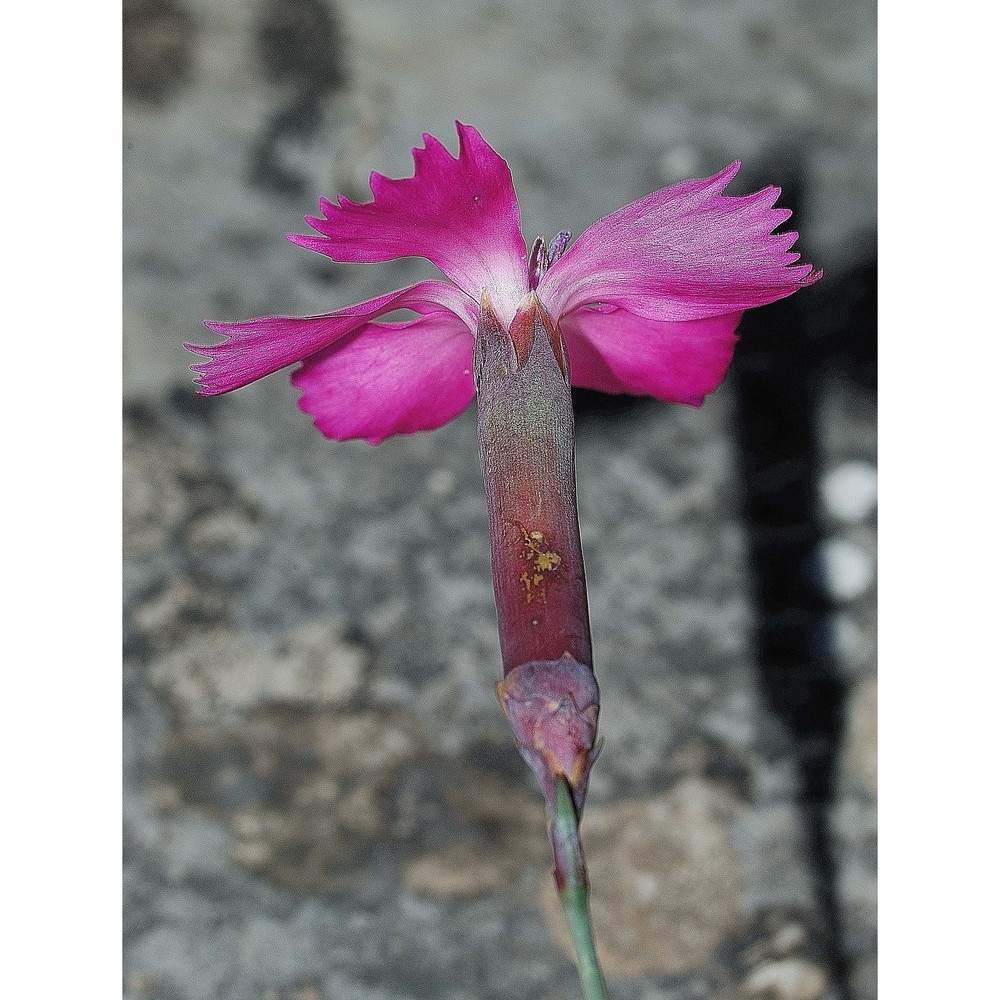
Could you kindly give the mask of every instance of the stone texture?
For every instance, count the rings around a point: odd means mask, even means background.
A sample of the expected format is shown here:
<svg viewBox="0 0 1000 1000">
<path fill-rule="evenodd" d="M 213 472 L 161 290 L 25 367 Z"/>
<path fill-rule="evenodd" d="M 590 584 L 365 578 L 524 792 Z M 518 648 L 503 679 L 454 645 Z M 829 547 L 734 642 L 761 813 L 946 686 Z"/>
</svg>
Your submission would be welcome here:
<svg viewBox="0 0 1000 1000">
<path fill-rule="evenodd" d="M 266 705 L 283 705 L 325 709 L 345 703 L 360 688 L 365 662 L 362 652 L 343 641 L 338 629 L 320 622 L 309 622 L 293 630 L 270 649 L 249 636 L 220 629 L 195 634 L 155 662 L 150 674 L 151 683 L 189 719 L 223 718 Z M 145 605 L 137 611 L 141 624 L 148 624 L 149 606 Z"/>
<path fill-rule="evenodd" d="M 472 846 L 463 846 L 444 849 L 416 859 L 407 866 L 404 875 L 404 885 L 410 891 L 448 899 L 472 897 L 502 890 L 507 886 L 512 875 L 511 865 L 491 857 L 486 857 Z"/>
<path fill-rule="evenodd" d="M 748 998 L 758 998 L 762 1000 L 819 1000 L 826 992 L 829 976 L 823 968 L 814 963 L 794 957 L 762 964 L 747 978 L 742 987 L 743 994 Z"/>
<path fill-rule="evenodd" d="M 866 677 L 858 682 L 850 700 L 843 756 L 843 781 L 859 794 L 873 801 L 877 796 L 877 680 L 873 677 Z"/>
<path fill-rule="evenodd" d="M 726 828 L 726 815 L 732 811 L 732 801 L 707 784 L 689 779 L 668 794 L 638 801 L 629 800 L 596 806 L 587 811 L 583 831 L 592 886 L 592 913 L 601 961 L 608 976 L 683 975 L 700 970 L 737 926 L 742 885 L 740 864 Z M 571 958 L 573 947 L 554 885 L 546 883 L 541 901 L 550 933 Z"/>
<path fill-rule="evenodd" d="M 745 181 L 786 180 L 801 192 L 803 251 L 826 267 L 830 284 L 855 264 L 874 208 L 874 4 L 821 7 L 796 0 L 727 4 L 696 0 L 675 4 L 538 2 L 241 4 L 231 0 L 132 0 L 126 5 L 124 573 L 125 996 L 139 1000 L 556 1000 L 579 995 L 572 963 L 560 951 L 541 801 L 495 702 L 499 658 L 473 412 L 436 432 L 370 446 L 329 442 L 315 433 L 282 374 L 219 400 L 194 396 L 180 342 L 199 338 L 201 319 L 325 311 L 430 274 L 420 261 L 342 267 L 285 243 L 321 194 L 364 197 L 368 170 L 407 173 L 409 149 L 426 129 L 450 140 L 453 118 L 477 123 L 511 162 L 529 235 L 583 226 L 656 186 L 743 158 Z M 593 773 L 585 821 L 599 931 L 616 1000 L 837 999 L 822 937 L 789 737 L 769 714 L 749 643 L 754 608 L 737 471 L 733 400 L 725 387 L 699 411 L 629 400 L 576 399 L 580 505 L 606 745 Z M 837 883 L 852 1000 L 875 997 L 875 600 L 870 586 L 839 602 L 831 621 L 831 654 L 851 693 L 831 818 L 838 851 Z M 845 379 L 824 387 L 819 414 L 823 474 L 876 459 L 872 395 Z M 842 501 L 826 507 L 828 537 L 861 548 L 874 563 L 875 509 Z"/>
</svg>

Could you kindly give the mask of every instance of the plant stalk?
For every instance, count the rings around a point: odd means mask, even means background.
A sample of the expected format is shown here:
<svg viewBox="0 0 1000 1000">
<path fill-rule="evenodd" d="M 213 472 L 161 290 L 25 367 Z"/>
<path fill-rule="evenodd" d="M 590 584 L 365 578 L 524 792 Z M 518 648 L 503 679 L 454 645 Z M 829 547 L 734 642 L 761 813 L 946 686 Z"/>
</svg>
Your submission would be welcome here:
<svg viewBox="0 0 1000 1000">
<path fill-rule="evenodd" d="M 554 814 L 549 816 L 549 829 L 555 861 L 554 876 L 558 892 L 569 926 L 576 956 L 579 979 L 585 1000 L 608 1000 L 606 986 L 596 951 L 589 906 L 589 884 L 579 832 L 579 821 L 571 790 L 563 778 L 556 784 L 556 806 Z"/>
<path fill-rule="evenodd" d="M 526 296 L 508 330 L 499 322 L 484 292 L 475 349 L 475 376 L 478 401 L 480 450 L 490 525 L 492 566 L 504 678 L 497 686 L 498 698 L 516 737 L 519 750 L 536 775 L 545 798 L 548 829 L 554 857 L 554 877 L 571 932 L 584 1000 L 607 1000 L 606 988 L 596 953 L 588 905 L 588 881 L 578 830 L 591 768 L 598 751 L 599 690 L 593 670 L 589 617 L 576 499 L 573 414 L 568 362 L 560 334 L 536 294 Z"/>
</svg>

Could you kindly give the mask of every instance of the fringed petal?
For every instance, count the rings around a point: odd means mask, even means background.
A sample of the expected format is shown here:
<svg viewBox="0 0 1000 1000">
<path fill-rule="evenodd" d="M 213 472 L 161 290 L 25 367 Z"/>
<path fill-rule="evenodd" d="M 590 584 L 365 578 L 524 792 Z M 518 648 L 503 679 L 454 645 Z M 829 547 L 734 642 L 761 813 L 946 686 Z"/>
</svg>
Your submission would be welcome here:
<svg viewBox="0 0 1000 1000">
<path fill-rule="evenodd" d="M 200 395 L 214 395 L 238 388 L 321 351 L 381 315 L 399 309 L 409 309 L 419 313 L 440 312 L 442 307 L 454 314 L 466 330 L 475 330 L 478 312 L 467 297 L 452 285 L 441 281 L 427 281 L 323 315 L 307 317 L 265 317 L 234 323 L 206 322 L 205 326 L 227 338 L 218 345 L 185 345 L 190 351 L 209 358 L 207 362 L 193 366 Z"/>
<path fill-rule="evenodd" d="M 771 186 L 748 196 L 732 197 L 721 194 L 741 166 L 737 161 L 714 177 L 674 184 L 626 206 L 588 228 L 542 278 L 537 290 L 552 315 L 558 318 L 585 304 L 606 303 L 658 321 L 692 320 L 733 313 L 782 299 L 821 277 L 809 264 L 796 265 L 799 255 L 788 250 L 798 237 L 794 232 L 774 234 L 774 230 L 791 216 L 790 210 L 773 208 L 781 189 Z"/>
<path fill-rule="evenodd" d="M 360 205 L 340 196 L 335 204 L 323 199 L 319 204 L 324 217 L 306 217 L 306 221 L 321 236 L 289 235 L 290 241 L 344 262 L 372 262 L 412 256 L 425 256 L 477 303 L 486 287 L 503 322 L 510 322 L 520 298 L 528 291 L 525 243 L 520 231 L 520 215 L 509 167 L 473 127 L 456 123 L 460 142 L 458 158 L 454 158 L 437 138 L 424 134 L 424 148 L 413 149 L 415 170 L 412 178 L 390 179 L 373 172 L 370 182 L 374 200 Z"/>
</svg>

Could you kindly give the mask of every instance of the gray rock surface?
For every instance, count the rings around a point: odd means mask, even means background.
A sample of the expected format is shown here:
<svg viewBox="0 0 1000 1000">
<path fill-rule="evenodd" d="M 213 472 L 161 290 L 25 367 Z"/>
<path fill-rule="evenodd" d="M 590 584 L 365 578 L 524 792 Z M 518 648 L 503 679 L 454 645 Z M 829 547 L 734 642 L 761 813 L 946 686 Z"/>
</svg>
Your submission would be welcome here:
<svg viewBox="0 0 1000 1000">
<path fill-rule="evenodd" d="M 790 0 L 755 3 L 347 3 L 304 0 L 260 7 L 227 0 L 130 0 L 126 5 L 125 210 L 125 992 L 129 1000 L 562 1000 L 579 994 L 553 897 L 540 801 L 492 693 L 500 666 L 473 411 L 435 432 L 369 445 L 326 441 L 312 427 L 282 373 L 224 398 L 200 400 L 190 387 L 182 341 L 197 339 L 202 318 L 315 312 L 362 299 L 430 273 L 420 262 L 344 267 L 285 243 L 321 194 L 363 194 L 368 169 L 407 174 L 409 148 L 428 130 L 451 142 L 454 117 L 477 124 L 511 163 L 529 235 L 585 225 L 656 186 L 742 158 L 754 178 L 783 162 L 804 191 L 803 236 L 810 258 L 832 270 L 852 266 L 856 233 L 871 228 L 874 197 L 874 10 L 868 3 L 828 9 Z M 755 610 L 746 552 L 732 395 L 726 386 L 699 410 L 641 402 L 582 406 L 578 416 L 578 486 L 606 746 L 593 774 L 584 837 L 593 861 L 595 919 L 616 1000 L 817 1000 L 836 996 L 788 734 L 763 699 L 750 638 Z M 874 595 L 856 576 L 837 591 L 829 628 L 836 667 L 850 692 L 831 818 L 846 981 L 857 1000 L 874 997 Z M 875 459 L 873 402 L 848 381 L 826 383 L 819 413 L 821 475 Z M 875 509 L 844 500 L 825 509 L 827 540 L 874 560 Z"/>
</svg>

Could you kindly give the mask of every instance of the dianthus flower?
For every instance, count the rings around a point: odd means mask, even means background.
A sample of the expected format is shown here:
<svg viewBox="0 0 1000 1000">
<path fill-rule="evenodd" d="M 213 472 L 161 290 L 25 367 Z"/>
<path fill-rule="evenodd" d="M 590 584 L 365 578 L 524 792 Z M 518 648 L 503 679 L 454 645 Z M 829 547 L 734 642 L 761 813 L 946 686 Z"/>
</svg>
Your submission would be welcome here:
<svg viewBox="0 0 1000 1000">
<path fill-rule="evenodd" d="M 302 318 L 268 317 L 233 323 L 210 322 L 205 325 L 226 338 L 222 344 L 190 348 L 210 359 L 194 368 L 203 395 L 225 393 L 299 361 L 291 382 L 303 391 L 299 404 L 325 435 L 338 439 L 363 438 L 374 444 L 391 435 L 437 428 L 462 412 L 474 398 L 473 349 L 484 291 L 505 329 L 532 289 L 564 342 L 573 384 L 609 393 L 629 393 L 697 405 L 720 383 L 732 355 L 743 310 L 777 301 L 821 276 L 790 251 L 797 232 L 773 233 L 792 213 L 773 207 L 781 189 L 773 186 L 739 198 L 721 194 L 740 168 L 737 161 L 710 178 L 674 184 L 630 204 L 592 225 L 567 249 L 568 234 L 560 234 L 547 249 L 538 240 L 529 259 L 520 224 L 520 214 L 509 167 L 473 127 L 458 123 L 459 153 L 456 159 L 430 134 L 414 152 L 415 176 L 397 180 L 371 173 L 372 202 L 320 201 L 322 216 L 305 219 L 319 235 L 289 235 L 291 241 L 341 262 L 375 262 L 422 255 L 436 265 L 450 281 L 427 280 L 330 313 Z M 418 315 L 404 322 L 379 322 L 379 316 L 405 309 Z"/>
<path fill-rule="evenodd" d="M 778 187 L 735 198 L 721 193 L 739 169 L 738 161 L 709 179 L 682 182 L 648 195 L 592 225 L 571 245 L 569 232 L 526 248 L 509 167 L 471 126 L 458 124 L 459 154 L 456 159 L 431 135 L 414 152 L 415 176 L 397 181 L 371 174 L 372 202 L 320 201 L 323 217 L 306 217 L 318 236 L 292 235 L 290 240 L 342 262 L 373 262 L 413 256 L 428 257 L 450 281 L 429 280 L 320 316 L 206 324 L 226 338 L 222 344 L 190 348 L 210 359 L 194 367 L 202 395 L 225 393 L 299 361 L 291 382 L 303 391 L 299 403 L 328 437 L 378 442 L 390 435 L 432 429 L 454 418 L 477 396 L 479 446 L 489 513 L 493 574 L 504 675 L 496 690 L 520 750 L 543 790 L 557 884 L 574 939 L 581 982 L 587 1000 L 606 1000 L 590 926 L 587 876 L 577 828 L 598 746 L 599 691 L 594 673 L 582 550 L 577 516 L 571 384 L 612 393 L 632 393 L 696 405 L 718 386 L 732 357 L 742 311 L 781 299 L 821 277 L 790 250 L 797 232 L 774 233 L 791 212 L 774 208 Z M 403 322 L 379 319 L 401 309 L 417 315 Z"/>
</svg>

